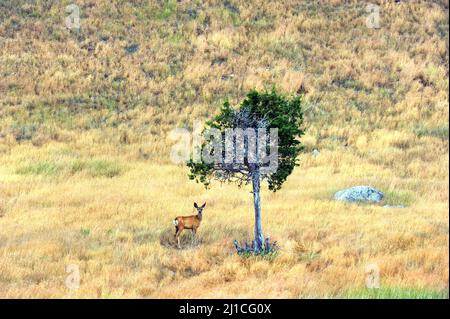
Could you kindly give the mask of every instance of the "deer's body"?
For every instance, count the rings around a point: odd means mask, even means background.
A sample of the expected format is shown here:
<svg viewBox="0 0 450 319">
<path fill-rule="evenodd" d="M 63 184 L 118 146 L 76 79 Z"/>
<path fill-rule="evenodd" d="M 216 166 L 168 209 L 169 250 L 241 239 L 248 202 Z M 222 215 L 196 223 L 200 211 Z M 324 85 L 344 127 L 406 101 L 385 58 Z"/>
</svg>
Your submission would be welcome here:
<svg viewBox="0 0 450 319">
<path fill-rule="evenodd" d="M 178 248 L 181 248 L 180 243 L 180 238 L 181 232 L 185 229 L 189 229 L 192 231 L 193 241 L 194 241 L 196 236 L 197 230 L 200 226 L 202 219 L 202 212 L 206 204 L 205 202 L 202 206 L 198 206 L 197 203 L 194 203 L 194 207 L 197 209 L 198 213 L 197 215 L 185 216 L 180 216 L 176 217 L 173 221 L 175 228 L 175 239 L 177 240 Z"/>
<path fill-rule="evenodd" d="M 201 218 L 197 215 L 193 215 L 191 216 L 179 216 L 175 218 L 174 223 L 177 228 L 182 229 L 196 229 L 200 226 L 201 220 Z"/>
</svg>

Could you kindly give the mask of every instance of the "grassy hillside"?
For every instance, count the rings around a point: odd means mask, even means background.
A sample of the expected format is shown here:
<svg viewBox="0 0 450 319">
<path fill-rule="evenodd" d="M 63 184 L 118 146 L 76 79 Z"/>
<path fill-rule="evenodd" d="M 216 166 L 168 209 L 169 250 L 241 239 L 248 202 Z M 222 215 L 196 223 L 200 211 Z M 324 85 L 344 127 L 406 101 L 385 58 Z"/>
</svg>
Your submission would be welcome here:
<svg viewBox="0 0 450 319">
<path fill-rule="evenodd" d="M 44 1 L 0 0 L 0 297 L 395 297 L 448 297 L 449 171 L 448 114 L 449 36 L 448 1 L 372 1 L 380 5 L 380 29 L 366 27 L 366 3 L 358 1 L 146 1 L 140 0 Z M 171 142 L 168 133 L 176 127 L 191 128 L 195 120 L 202 121 L 216 113 L 226 97 L 237 104 L 251 88 L 270 88 L 274 85 L 283 93 L 305 92 L 305 149 L 300 165 L 279 194 L 262 193 L 264 231 L 283 246 L 274 260 L 242 259 L 232 253 L 232 239 L 251 238 L 253 217 L 249 190 L 218 184 L 207 191 L 187 179 L 186 168 L 170 163 Z M 188 234 L 184 235 L 185 249 L 178 251 L 170 247 L 171 218 L 191 212 L 193 201 L 208 201 L 199 247 L 190 247 Z M 332 200 L 335 190 L 359 184 L 370 184 L 387 193 L 385 204 L 408 206 L 403 209 L 387 209 L 377 205 L 343 205 Z M 382 289 L 377 294 L 365 289 L 365 266 L 375 262 L 380 268 Z M 81 289 L 71 290 L 64 285 L 66 264 L 80 265 Z M 74 2 L 80 7 L 80 29 L 67 30 L 65 7 Z M 311 156 L 312 149 L 320 149 L 320 156 Z"/>
</svg>

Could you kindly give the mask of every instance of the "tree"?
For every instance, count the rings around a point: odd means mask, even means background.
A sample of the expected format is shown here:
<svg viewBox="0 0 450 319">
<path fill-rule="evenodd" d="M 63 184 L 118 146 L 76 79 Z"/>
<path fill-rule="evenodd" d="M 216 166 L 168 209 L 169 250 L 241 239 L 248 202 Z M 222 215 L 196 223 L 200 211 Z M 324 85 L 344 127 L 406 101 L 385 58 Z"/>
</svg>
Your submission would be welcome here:
<svg viewBox="0 0 450 319">
<path fill-rule="evenodd" d="M 299 138 L 304 134 L 302 127 L 303 117 L 301 96 L 295 96 L 290 99 L 278 94 L 275 89 L 271 91 L 259 92 L 255 90 L 250 91 L 245 98 L 237 108 L 231 107 L 229 102 L 225 101 L 220 113 L 211 120 L 206 122 L 203 134 L 203 142 L 197 147 L 197 157 L 194 153 L 186 164 L 190 169 L 189 178 L 203 183 L 207 189 L 212 179 L 230 182 L 236 182 L 240 186 L 252 183 L 255 216 L 254 239 L 254 251 L 259 252 L 264 250 L 264 238 L 262 229 L 261 216 L 260 186 L 263 179 L 267 180 L 269 190 L 276 192 L 280 189 L 287 178 L 298 164 L 298 156 L 302 148 Z M 266 134 L 270 130 L 270 137 Z"/>
</svg>

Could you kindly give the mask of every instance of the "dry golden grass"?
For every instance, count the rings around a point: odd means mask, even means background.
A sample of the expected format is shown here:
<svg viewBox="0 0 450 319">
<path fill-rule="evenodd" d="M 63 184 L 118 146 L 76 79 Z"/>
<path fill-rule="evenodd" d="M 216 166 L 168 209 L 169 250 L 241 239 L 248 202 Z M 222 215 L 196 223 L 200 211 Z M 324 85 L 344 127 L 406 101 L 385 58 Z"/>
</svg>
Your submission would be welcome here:
<svg viewBox="0 0 450 319">
<path fill-rule="evenodd" d="M 77 33 L 64 28 L 64 7 L 72 1 L 3 1 L 0 7 L 0 297 L 38 298 L 187 297 L 409 297 L 448 297 L 449 266 L 448 21 L 448 1 L 375 1 L 381 5 L 381 29 L 366 29 L 365 2 L 332 0 L 319 5 L 295 1 L 133 1 L 79 0 L 82 27 Z M 226 96 L 235 104 L 252 88 L 271 87 L 274 83 L 283 92 L 295 92 L 302 84 L 306 89 L 306 148 L 299 166 L 279 193 L 262 192 L 263 231 L 282 246 L 275 258 L 241 258 L 233 252 L 232 239 L 243 240 L 252 238 L 253 216 L 250 189 L 215 183 L 209 191 L 188 180 L 186 168 L 169 163 L 169 152 L 173 143 L 166 133 L 177 127 L 191 127 L 194 120 L 204 120 L 216 112 Z M 172 217 L 191 213 L 193 201 L 207 201 L 198 247 L 190 246 L 190 234 L 183 235 L 183 250 L 172 248 Z M 385 204 L 406 204 L 406 209 L 387 209 L 377 205 L 347 205 L 333 201 L 334 191 L 358 184 L 369 184 L 387 193 Z M 365 289 L 366 266 L 375 263 L 380 269 L 382 293 L 375 295 Z M 78 290 L 67 289 L 65 267 L 70 264 L 80 265 L 81 284 Z M 125 48 L 136 43 L 140 45 L 136 53 L 127 53 Z M 310 154 L 315 147 L 321 152 L 317 158 Z"/>
<path fill-rule="evenodd" d="M 30 158 L 35 163 L 59 163 L 63 167 L 82 155 L 67 145 L 52 143 L 43 148 L 16 147 L 11 155 L 2 157 L 0 192 L 4 214 L 0 219 L 1 234 L 0 257 L 0 296 L 5 297 L 178 297 L 343 297 L 351 290 L 365 288 L 365 267 L 374 262 L 380 267 L 382 287 L 402 287 L 445 292 L 448 288 L 448 181 L 435 179 L 401 178 L 388 169 L 383 170 L 349 153 L 324 151 L 317 157 L 304 154 L 302 163 L 279 193 L 263 193 L 263 222 L 265 233 L 281 244 L 279 255 L 271 259 L 237 257 L 233 250 L 232 239 L 250 239 L 252 235 L 253 214 L 249 189 L 238 190 L 234 185 L 213 185 L 211 191 L 187 180 L 185 168 L 168 165 L 154 165 L 141 161 L 130 161 L 121 155 L 107 157 L 121 168 L 119 175 L 112 178 L 90 176 L 83 171 L 75 172 L 43 168 L 40 172 L 18 174 Z M 387 203 L 408 202 L 408 208 L 388 209 L 375 205 L 347 205 L 333 201 L 334 190 L 356 184 L 370 184 L 387 192 Z M 183 250 L 178 250 L 171 246 L 173 231 L 171 221 L 177 214 L 191 214 L 193 201 L 208 202 L 200 232 L 200 246 L 191 246 L 189 233 L 184 235 Z M 77 291 L 65 287 L 65 267 L 69 264 L 80 265 L 81 285 Z M 339 172 L 329 165 L 339 161 Z"/>
</svg>

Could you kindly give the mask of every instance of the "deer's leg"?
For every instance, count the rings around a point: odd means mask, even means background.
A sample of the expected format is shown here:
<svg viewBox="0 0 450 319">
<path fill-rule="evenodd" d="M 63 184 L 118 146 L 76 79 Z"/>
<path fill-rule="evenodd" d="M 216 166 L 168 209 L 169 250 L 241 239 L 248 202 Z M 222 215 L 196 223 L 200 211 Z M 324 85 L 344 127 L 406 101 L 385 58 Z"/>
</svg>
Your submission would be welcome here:
<svg viewBox="0 0 450 319">
<path fill-rule="evenodd" d="M 193 239 L 196 245 L 198 243 L 197 228 L 193 228 L 192 230 L 193 234 Z"/>
<path fill-rule="evenodd" d="M 195 242 L 196 236 L 196 229 L 194 228 L 192 228 L 192 244 L 196 243 Z"/>
<path fill-rule="evenodd" d="M 177 241 L 177 245 L 179 249 L 181 249 L 180 240 L 180 235 L 183 229 L 184 228 L 179 228 L 181 227 L 177 228 L 177 233 L 176 231 L 175 237 Z"/>
</svg>

